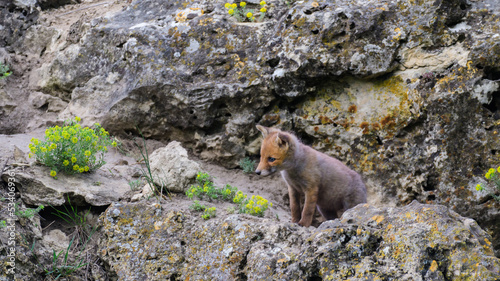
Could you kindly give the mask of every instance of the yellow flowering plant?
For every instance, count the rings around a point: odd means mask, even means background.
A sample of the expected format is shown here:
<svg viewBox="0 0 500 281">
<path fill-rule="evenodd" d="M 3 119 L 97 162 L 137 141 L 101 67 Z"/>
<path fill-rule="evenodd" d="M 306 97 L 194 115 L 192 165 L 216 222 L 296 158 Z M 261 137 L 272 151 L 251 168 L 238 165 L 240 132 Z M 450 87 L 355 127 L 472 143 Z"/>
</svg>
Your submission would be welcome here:
<svg viewBox="0 0 500 281">
<path fill-rule="evenodd" d="M 272 203 L 260 196 L 256 195 L 250 197 L 237 189 L 237 188 L 227 184 L 222 188 L 216 188 L 210 177 L 207 173 L 203 173 L 199 172 L 197 176 L 198 185 L 193 185 L 186 191 L 186 195 L 191 199 L 197 198 L 202 199 L 206 196 L 210 200 L 219 200 L 228 201 L 238 205 L 240 213 L 245 213 L 256 216 L 263 216 L 266 210 L 270 207 L 272 207 Z M 195 200 L 192 209 L 198 211 L 203 211 L 207 209 L 199 203 L 199 201 Z M 212 216 L 208 216 L 209 219 Z"/>
<path fill-rule="evenodd" d="M 12 72 L 9 69 L 8 65 L 4 65 L 1 61 L 0 64 L 0 79 L 5 78 L 11 75 Z"/>
<path fill-rule="evenodd" d="M 496 195 L 494 191 L 490 195 L 495 199 L 500 202 L 500 195 L 497 195 L 500 191 L 500 166 L 496 168 L 498 169 L 490 168 L 488 171 L 484 176 L 488 181 L 493 183 L 497 190 Z M 486 186 L 480 183 L 476 185 L 476 190 L 479 191 L 484 191 L 488 188 Z"/>
<path fill-rule="evenodd" d="M 215 207 L 211 207 L 206 209 L 205 208 L 203 215 L 202 213 L 202 218 L 206 220 L 210 219 L 211 218 L 216 216 L 216 209 Z"/>
<path fill-rule="evenodd" d="M 268 202 L 268 200 L 263 198 L 260 196 L 251 195 L 253 196 L 248 200 L 244 202 L 247 203 L 243 205 L 243 212 L 251 215 L 258 216 L 263 216 L 264 212 L 271 206 L 272 206 L 272 203 Z"/>
<path fill-rule="evenodd" d="M 264 18 L 267 11 L 266 6 L 267 4 L 264 0 L 259 3 L 260 7 L 257 11 L 248 8 L 248 4 L 242 0 L 239 4 L 233 3 L 225 3 L 224 7 L 226 8 L 228 14 L 236 18 L 238 22 L 252 22 L 256 21 L 261 22 Z M 254 16 L 258 13 L 261 15 L 257 18 Z"/>
<path fill-rule="evenodd" d="M 193 211 L 198 212 L 202 212 L 204 213 L 200 216 L 205 220 L 207 220 L 211 218 L 216 216 L 216 208 L 214 207 L 206 207 L 206 206 L 201 204 L 198 200 L 194 200 L 192 205 L 190 207 Z"/>
<path fill-rule="evenodd" d="M 92 172 L 98 169 L 105 164 L 104 155 L 110 146 L 116 147 L 116 141 L 111 138 L 108 132 L 97 123 L 90 127 L 83 128 L 79 123 L 81 119 L 77 117 L 73 119 L 65 121 L 62 127 L 56 126 L 48 128 L 45 132 L 44 140 L 40 140 L 36 138 L 32 138 L 29 146 L 30 152 L 29 157 L 35 157 L 40 164 L 51 167 L 50 176 L 57 178 L 58 173 L 62 172 L 69 174 Z"/>
<path fill-rule="evenodd" d="M 200 172 L 198 173 L 196 179 L 199 185 L 193 185 L 186 191 L 186 195 L 192 200 L 195 196 L 202 200 L 205 196 L 212 200 L 221 199 L 227 201 L 232 200 L 236 192 L 236 188 L 229 185 L 227 185 L 223 188 L 217 188 L 212 181 L 209 174 Z"/>
</svg>

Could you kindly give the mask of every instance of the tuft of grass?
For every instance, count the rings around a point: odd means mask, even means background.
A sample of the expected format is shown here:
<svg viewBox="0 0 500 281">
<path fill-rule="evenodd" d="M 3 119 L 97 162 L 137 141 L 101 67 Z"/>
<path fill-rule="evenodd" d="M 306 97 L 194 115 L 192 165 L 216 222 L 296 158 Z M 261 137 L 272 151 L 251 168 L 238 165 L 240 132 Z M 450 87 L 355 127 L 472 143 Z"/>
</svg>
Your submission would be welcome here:
<svg viewBox="0 0 500 281">
<path fill-rule="evenodd" d="M 72 204 L 68 195 L 67 198 L 67 204 L 63 205 L 64 210 L 59 210 L 52 206 L 51 207 L 53 211 L 52 214 L 65 222 L 75 228 L 74 236 L 82 237 L 76 242 L 80 242 L 85 240 L 92 236 L 95 231 L 96 231 L 97 227 L 92 227 L 87 220 L 87 219 L 91 213 L 91 208 L 90 208 L 84 212 L 80 212 L 77 206 Z"/>
<path fill-rule="evenodd" d="M 63 205 L 64 211 L 59 210 L 51 206 L 52 208 L 55 212 L 52 212 L 52 214 L 58 217 L 67 223 L 73 226 L 77 226 L 79 227 L 83 226 L 87 224 L 87 218 L 90 212 L 90 207 L 84 215 L 81 215 L 78 211 L 78 207 L 72 205 L 69 196 L 67 196 L 67 200 L 69 207 L 67 205 Z"/>
<path fill-rule="evenodd" d="M 55 281 L 62 277 L 67 277 L 71 275 L 75 271 L 87 265 L 83 262 L 83 258 L 77 263 L 71 263 L 69 259 L 70 255 L 69 256 L 70 250 L 76 236 L 74 236 L 70 242 L 68 246 L 65 251 L 63 250 L 56 254 L 56 250 L 52 249 L 53 253 L 52 258 L 52 264 L 51 268 L 44 268 L 45 274 L 54 278 Z M 62 261 L 58 261 L 63 253 L 64 255 Z M 35 243 L 33 243 L 34 248 Z"/>
<path fill-rule="evenodd" d="M 142 133 L 138 127 L 137 128 L 142 139 L 143 144 L 142 148 L 134 139 L 134 144 L 139 150 L 142 157 L 143 163 L 144 161 L 145 168 L 140 167 L 141 173 L 141 178 L 144 179 L 149 186 L 151 191 L 153 191 L 154 195 L 157 198 L 158 204 L 163 196 L 163 191 L 165 190 L 169 196 L 168 190 L 164 187 L 166 187 L 166 183 L 160 178 L 156 181 L 160 183 L 158 187 L 155 183 L 155 180 L 151 170 L 150 163 L 149 154 L 147 148 L 145 139 Z"/>
</svg>

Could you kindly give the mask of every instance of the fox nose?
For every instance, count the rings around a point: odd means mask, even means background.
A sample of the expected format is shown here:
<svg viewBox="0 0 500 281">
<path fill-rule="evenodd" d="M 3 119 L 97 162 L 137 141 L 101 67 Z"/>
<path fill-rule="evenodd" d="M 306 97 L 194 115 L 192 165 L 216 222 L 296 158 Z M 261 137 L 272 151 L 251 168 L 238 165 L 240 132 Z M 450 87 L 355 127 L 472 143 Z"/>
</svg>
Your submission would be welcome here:
<svg viewBox="0 0 500 281">
<path fill-rule="evenodd" d="M 258 176 L 259 174 L 260 176 L 261 172 L 260 170 L 256 170 L 255 172 Z"/>
</svg>

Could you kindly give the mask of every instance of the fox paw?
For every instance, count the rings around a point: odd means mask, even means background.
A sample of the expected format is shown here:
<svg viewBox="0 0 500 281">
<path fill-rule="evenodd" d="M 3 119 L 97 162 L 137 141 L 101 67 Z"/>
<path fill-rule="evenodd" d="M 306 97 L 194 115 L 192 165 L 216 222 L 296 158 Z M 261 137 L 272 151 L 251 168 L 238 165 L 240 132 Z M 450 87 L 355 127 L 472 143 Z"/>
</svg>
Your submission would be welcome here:
<svg viewBox="0 0 500 281">
<path fill-rule="evenodd" d="M 311 223 L 311 221 L 300 220 L 298 223 L 300 226 L 307 227 L 311 226 L 312 221 Z"/>
</svg>

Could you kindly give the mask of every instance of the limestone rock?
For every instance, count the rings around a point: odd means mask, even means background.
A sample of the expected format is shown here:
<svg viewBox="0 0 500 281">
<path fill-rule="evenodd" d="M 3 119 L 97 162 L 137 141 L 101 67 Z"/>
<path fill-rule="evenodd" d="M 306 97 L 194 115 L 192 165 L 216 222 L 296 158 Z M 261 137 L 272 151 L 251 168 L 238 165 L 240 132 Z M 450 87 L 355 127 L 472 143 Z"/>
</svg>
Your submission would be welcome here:
<svg viewBox="0 0 500 281">
<path fill-rule="evenodd" d="M 88 175 L 59 175 L 57 181 L 49 175 L 50 169 L 46 167 L 38 166 L 34 166 L 26 169 L 20 169 L 8 170 L 1 175 L 4 180 L 7 174 L 11 173 L 15 174 L 16 186 L 20 192 L 22 200 L 26 203 L 32 205 L 49 205 L 58 206 L 66 204 L 68 195 L 72 203 L 79 205 L 84 205 L 89 204 L 95 206 L 103 206 L 108 205 L 118 200 L 126 194 L 130 189 L 128 182 L 124 179 L 114 179 L 111 174 L 100 170 Z"/>
<path fill-rule="evenodd" d="M 168 279 L 195 280 L 233 280 L 237 279 L 260 280 L 308 280 L 317 278 L 325 280 L 360 279 L 429 280 L 441 280 L 459 280 L 480 276 L 484 280 L 495 280 L 500 278 L 500 260 L 494 256 L 490 238 L 474 221 L 463 217 L 443 206 L 422 204 L 415 202 L 402 208 L 377 208 L 367 205 L 360 205 L 347 211 L 340 220 L 329 221 L 317 228 L 303 228 L 292 224 L 240 215 L 211 219 L 207 221 L 194 221 L 189 211 L 165 204 L 163 212 L 157 204 L 139 203 L 116 203 L 110 206 L 103 216 L 103 239 L 101 243 L 101 256 L 121 280 L 164 280 Z"/>
<path fill-rule="evenodd" d="M 0 1 L 0 26 L 3 26 L 0 29 L 0 47 L 6 47 L 11 51 L 13 51 L 12 45 L 17 45 L 19 41 L 28 28 L 35 23 L 39 16 L 39 12 L 35 7 L 37 0 L 18 0 L 14 1 Z"/>
<path fill-rule="evenodd" d="M 135 160 L 111 150 L 104 156 L 108 163 L 93 173 L 69 175 L 59 174 L 57 180 L 51 177 L 49 167 L 34 164 L 34 159 L 28 159 L 28 145 L 32 137 L 40 138 L 41 132 L 30 134 L 0 135 L 0 164 L 0 168 L 7 168 L 0 171 L 2 180 L 7 182 L 7 178 L 14 178 L 18 190 L 24 203 L 35 206 L 42 205 L 47 205 L 59 206 L 65 204 L 69 195 L 72 204 L 83 205 L 105 206 L 126 197 L 130 187 L 128 183 L 134 170 Z M 30 163 L 26 164 L 26 158 Z"/>
<path fill-rule="evenodd" d="M 29 101 L 34 108 L 38 108 L 39 109 L 43 107 L 46 107 L 48 112 L 59 112 L 66 108 L 67 104 L 67 103 L 60 99 L 60 98 L 38 92 L 34 92 L 29 96 Z"/>
<path fill-rule="evenodd" d="M 31 88 L 69 102 L 58 118 L 78 115 L 88 122 L 99 122 L 116 134 L 134 134 L 138 125 L 146 136 L 166 141 L 178 140 L 198 156 L 234 168 L 243 156 L 257 157 L 259 133 L 253 128 L 256 123 L 292 130 L 306 143 L 339 159 L 362 174 L 368 185 L 370 202 L 395 206 L 406 205 L 414 200 L 450 206 L 462 215 L 476 219 L 480 225 L 492 233 L 494 247 L 500 251 L 500 204 L 485 193 L 478 193 L 474 186 L 484 182 L 484 172 L 491 167 L 498 167 L 500 106 L 499 29 L 500 7 L 497 0 L 466 1 L 462 0 L 438 1 L 380 1 L 370 0 L 338 1 L 310 0 L 272 3 L 262 23 L 240 23 L 229 17 L 222 1 L 203 0 L 190 3 L 154 0 L 138 0 L 126 8 L 92 19 L 83 18 L 58 36 L 58 30 L 37 27 L 40 10 L 28 11 L 11 3 L 0 3 L 0 45 L 7 57 L 16 52 L 18 57 L 42 55 L 42 61 L 31 72 L 23 60 L 13 61 L 14 76 L 27 70 Z M 18 83 L 9 83 L 0 88 L 0 128 L 11 134 L 26 129 L 18 116 L 32 116 L 36 114 L 16 115 L 28 101 L 12 90 Z M 68 38 L 64 44 L 53 44 L 54 38 Z M 33 126 L 46 123 L 36 121 Z"/>
<path fill-rule="evenodd" d="M 58 229 L 55 229 L 50 231 L 47 235 L 43 236 L 43 243 L 52 248 L 58 253 L 67 249 L 70 241 L 69 241 L 68 237 L 65 233 Z"/>
<path fill-rule="evenodd" d="M 23 53 L 27 53 L 32 54 L 38 56 L 42 56 L 44 52 L 51 52 L 56 51 L 54 48 L 55 43 L 61 35 L 61 31 L 53 27 L 47 27 L 40 25 L 34 25 L 27 29 L 26 33 L 23 38 L 22 49 L 16 51 Z"/>
<path fill-rule="evenodd" d="M 183 193 L 189 188 L 189 186 L 195 182 L 197 173 L 201 171 L 200 165 L 196 162 L 188 158 L 187 152 L 178 141 L 171 142 L 165 147 L 157 149 L 150 155 L 150 165 L 153 179 L 158 186 L 164 186 L 169 191 Z"/>
<path fill-rule="evenodd" d="M 14 100 L 11 95 L 10 96 L 7 92 L 0 88 L 0 116 L 5 117 L 3 116 L 7 116 L 18 106 Z M 0 120 L 0 126 L 4 126 L 6 127 L 8 126 L 4 120 Z"/>
</svg>

